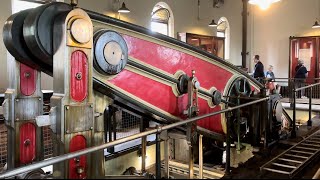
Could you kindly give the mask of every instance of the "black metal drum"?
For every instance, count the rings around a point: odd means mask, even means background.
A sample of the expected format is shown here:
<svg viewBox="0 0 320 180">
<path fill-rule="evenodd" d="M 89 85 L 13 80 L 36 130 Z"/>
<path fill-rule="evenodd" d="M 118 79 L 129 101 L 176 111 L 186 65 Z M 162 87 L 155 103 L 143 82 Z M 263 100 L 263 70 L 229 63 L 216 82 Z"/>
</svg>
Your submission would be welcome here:
<svg viewBox="0 0 320 180">
<path fill-rule="evenodd" d="M 106 75 L 113 75 L 117 74 L 122 71 L 125 67 L 128 61 L 128 49 L 127 45 L 125 41 L 121 35 L 114 31 L 106 30 L 100 30 L 95 33 L 94 38 L 94 68 L 99 72 Z"/>
<path fill-rule="evenodd" d="M 53 3 L 47 4 L 34 9 L 29 14 L 26 18 L 24 22 L 23 29 L 23 33 L 24 39 L 29 49 L 33 54 L 36 57 L 44 63 L 52 66 L 52 55 L 54 54 L 53 49 L 53 28 L 54 18 L 63 13 L 68 12 L 72 10 L 72 6 L 68 4 L 59 2 L 55 2 Z"/>
<path fill-rule="evenodd" d="M 5 45 L 7 49 L 10 53 L 16 60 L 33 68 L 44 72 L 50 75 L 52 74 L 52 66 L 46 64 L 36 58 L 27 47 L 27 46 L 24 40 L 23 33 L 23 27 L 24 21 L 27 16 L 32 10 L 33 9 L 31 9 L 27 10 L 21 11 L 10 16 L 7 20 L 4 26 L 3 31 L 3 40 Z"/>
</svg>

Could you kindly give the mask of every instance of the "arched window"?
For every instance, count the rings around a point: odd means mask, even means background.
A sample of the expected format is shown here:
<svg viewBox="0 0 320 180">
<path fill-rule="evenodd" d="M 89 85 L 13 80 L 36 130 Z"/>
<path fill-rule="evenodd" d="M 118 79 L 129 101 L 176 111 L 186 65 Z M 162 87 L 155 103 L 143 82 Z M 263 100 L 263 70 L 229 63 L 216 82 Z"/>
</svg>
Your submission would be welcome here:
<svg viewBox="0 0 320 180">
<path fill-rule="evenodd" d="M 158 2 L 154 7 L 151 14 L 151 30 L 169 36 L 173 37 L 174 36 L 174 32 L 173 28 L 174 20 L 172 12 L 170 8 L 167 4 L 163 2 Z"/>
<path fill-rule="evenodd" d="M 225 17 L 221 17 L 218 22 L 217 31 L 217 36 L 220 37 L 224 37 L 225 39 L 225 59 L 230 59 L 230 27 L 228 21 Z"/>
</svg>

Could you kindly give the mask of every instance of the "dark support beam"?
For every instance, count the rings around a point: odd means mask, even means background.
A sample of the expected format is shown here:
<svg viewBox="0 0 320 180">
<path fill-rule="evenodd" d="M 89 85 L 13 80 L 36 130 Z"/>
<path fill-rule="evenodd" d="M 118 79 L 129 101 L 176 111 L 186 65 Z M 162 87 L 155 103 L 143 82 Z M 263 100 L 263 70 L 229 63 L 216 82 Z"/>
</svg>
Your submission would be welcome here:
<svg viewBox="0 0 320 180">
<path fill-rule="evenodd" d="M 231 113 L 229 112 L 226 113 L 227 119 L 226 118 L 227 122 L 227 126 L 226 141 L 226 162 L 225 167 L 226 171 L 226 175 L 229 176 L 231 175 L 230 166 L 231 168 L 230 161 L 230 150 L 231 142 L 230 135 L 231 121 L 230 123 L 231 119 Z"/>
<path fill-rule="evenodd" d="M 161 143 L 160 137 L 160 133 L 157 133 L 156 136 L 156 179 L 161 179 L 161 154 L 160 141 Z"/>
<path fill-rule="evenodd" d="M 312 126 L 312 115 L 311 117 L 312 111 L 312 101 L 313 87 L 310 88 L 309 101 L 309 118 L 307 122 L 307 126 Z"/>
<path fill-rule="evenodd" d="M 242 0 L 243 2 L 242 20 L 242 54 L 241 52 L 242 58 L 242 67 L 245 68 L 246 68 L 247 64 L 246 65 L 247 48 L 247 25 L 248 9 L 248 0 Z"/>
<path fill-rule="evenodd" d="M 296 99 L 297 91 L 296 91 L 294 86 L 293 93 L 293 126 L 292 126 L 293 128 L 291 132 L 291 138 L 296 138 Z"/>
</svg>

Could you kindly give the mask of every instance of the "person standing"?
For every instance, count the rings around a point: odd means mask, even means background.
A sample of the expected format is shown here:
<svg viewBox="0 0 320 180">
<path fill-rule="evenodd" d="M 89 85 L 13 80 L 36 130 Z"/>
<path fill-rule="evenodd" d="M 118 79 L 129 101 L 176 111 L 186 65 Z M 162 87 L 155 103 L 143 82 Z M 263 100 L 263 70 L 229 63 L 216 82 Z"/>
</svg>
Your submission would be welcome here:
<svg viewBox="0 0 320 180">
<path fill-rule="evenodd" d="M 273 70 L 273 66 L 271 65 L 269 65 L 268 71 L 266 73 L 266 77 L 267 81 L 266 83 L 267 87 L 270 91 L 274 91 L 275 89 L 275 93 L 280 94 L 280 90 L 281 86 L 277 84 L 279 83 L 275 82 L 275 76 Z"/>
<path fill-rule="evenodd" d="M 299 88 L 303 87 L 305 83 L 306 77 L 307 79 L 308 73 L 307 69 L 304 65 L 303 66 L 304 62 L 303 60 L 298 60 L 298 64 L 295 68 L 295 72 L 296 72 L 294 77 L 295 79 L 295 85 L 296 89 Z M 301 90 L 301 98 L 306 98 L 305 95 L 305 90 L 303 90 L 305 89 Z"/>
<path fill-rule="evenodd" d="M 264 72 L 264 66 L 261 62 L 260 60 L 260 56 L 259 55 L 255 55 L 254 58 L 254 62 L 256 63 L 255 66 L 254 70 L 253 77 L 259 81 L 260 83 L 264 84 L 264 82 L 263 82 L 265 77 Z"/>
</svg>

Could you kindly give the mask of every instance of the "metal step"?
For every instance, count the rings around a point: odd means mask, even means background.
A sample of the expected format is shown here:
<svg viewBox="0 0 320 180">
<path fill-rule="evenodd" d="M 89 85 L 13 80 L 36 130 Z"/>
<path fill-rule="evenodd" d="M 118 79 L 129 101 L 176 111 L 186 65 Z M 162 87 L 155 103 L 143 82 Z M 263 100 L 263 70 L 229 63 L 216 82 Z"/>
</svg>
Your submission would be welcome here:
<svg viewBox="0 0 320 180">
<path fill-rule="evenodd" d="M 188 177 L 189 171 L 188 165 L 184 163 L 174 161 L 170 160 L 169 163 L 169 168 L 170 174 L 173 173 L 179 174 Z M 204 166 L 203 169 L 203 179 L 221 179 L 224 175 L 225 172 L 217 169 L 211 168 L 209 168 Z M 199 176 L 199 169 L 197 164 L 194 164 L 194 178 L 198 178 Z M 161 165 L 162 169 L 165 169 L 165 165 L 163 162 Z"/>
<path fill-rule="evenodd" d="M 299 158 L 307 159 L 308 157 L 296 155 L 290 154 L 284 154 L 284 156 L 287 156 Z"/>
<path fill-rule="evenodd" d="M 317 156 L 320 154 L 320 130 L 317 131 L 305 139 L 298 143 L 279 155 L 268 162 L 262 166 L 260 168 L 261 171 L 267 171 L 275 173 L 289 175 L 290 178 L 294 177 L 301 170 Z"/>
</svg>

